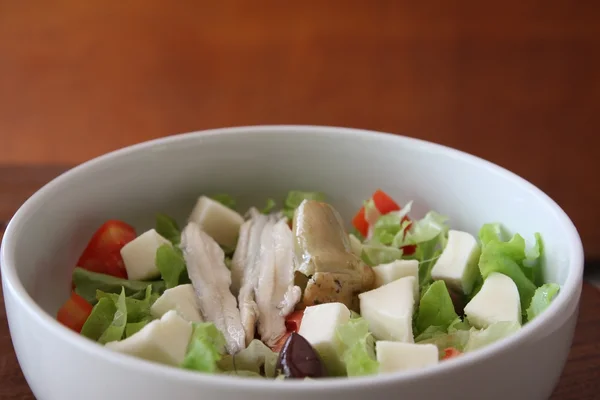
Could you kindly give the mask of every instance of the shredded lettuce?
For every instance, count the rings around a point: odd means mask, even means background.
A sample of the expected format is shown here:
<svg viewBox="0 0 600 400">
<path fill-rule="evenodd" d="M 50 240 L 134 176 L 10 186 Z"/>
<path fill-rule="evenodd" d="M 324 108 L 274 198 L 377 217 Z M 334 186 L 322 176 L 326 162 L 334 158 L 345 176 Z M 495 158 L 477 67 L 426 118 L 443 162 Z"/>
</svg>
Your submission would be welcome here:
<svg viewBox="0 0 600 400">
<path fill-rule="evenodd" d="M 394 247 L 374 244 L 366 244 L 362 246 L 361 260 L 370 266 L 377 266 L 377 265 L 389 263 L 402 258 L 403 252 L 402 250 Z"/>
<path fill-rule="evenodd" d="M 164 244 L 158 248 L 156 254 L 156 265 L 165 283 L 167 289 L 175 287 L 183 283 L 189 282 L 189 278 L 187 274 L 186 264 L 180 249 L 168 244 Z"/>
<path fill-rule="evenodd" d="M 161 280 L 157 281 L 140 281 L 123 279 L 108 275 L 89 271 L 79 267 L 76 267 L 73 272 L 72 279 L 75 286 L 75 292 L 93 305 L 97 303 L 96 294 L 97 290 L 107 293 L 120 293 L 124 288 L 126 296 L 130 296 L 143 295 L 149 285 L 153 293 L 162 294 L 165 289 L 165 282 Z"/>
<path fill-rule="evenodd" d="M 235 355 L 225 355 L 222 359 L 216 363 L 222 372 L 245 376 L 263 375 L 268 378 L 274 378 L 277 376 L 276 363 L 277 365 L 278 354 L 269 349 L 262 341 L 255 339 L 244 349 Z"/>
<path fill-rule="evenodd" d="M 84 336 L 92 340 L 97 341 L 111 324 L 117 309 L 115 302 L 106 296 L 105 298 L 101 298 L 93 308 L 82 328 L 81 333 Z"/>
<path fill-rule="evenodd" d="M 155 228 L 156 232 L 173 243 L 173 245 L 179 245 L 181 237 L 181 232 L 177 223 L 174 219 L 165 214 L 160 213 L 156 215 Z"/>
<path fill-rule="evenodd" d="M 81 333 L 82 335 L 100 343 L 104 344 L 111 341 L 120 340 L 123 336 L 127 322 L 127 306 L 126 302 L 125 289 L 123 288 L 120 295 L 113 298 L 109 296 L 101 297 L 84 324 Z"/>
<path fill-rule="evenodd" d="M 464 352 L 469 352 L 486 346 L 497 341 L 517 332 L 521 327 L 519 323 L 515 322 L 506 322 L 497 322 L 482 330 L 478 330 L 473 327 L 469 332 L 469 339 L 464 348 Z"/>
<path fill-rule="evenodd" d="M 272 198 L 268 198 L 265 206 L 261 211 L 262 214 L 267 214 L 271 213 L 274 208 L 276 207 L 276 203 Z"/>
<path fill-rule="evenodd" d="M 531 321 L 546 309 L 559 292 L 560 288 L 559 284 L 551 283 L 547 283 L 537 288 L 534 294 L 529 307 L 526 311 L 527 315 L 527 320 Z"/>
<path fill-rule="evenodd" d="M 126 324 L 125 331 L 125 338 L 127 338 L 133 335 L 138 332 L 143 328 L 149 323 L 153 320 L 150 318 L 146 318 L 144 319 L 143 319 L 138 322 L 129 322 Z"/>
<path fill-rule="evenodd" d="M 541 259 L 543 254 L 544 248 L 542 239 L 541 234 L 536 232 L 534 235 L 535 239 L 535 245 L 531 248 L 526 250 L 526 257 L 524 263 L 524 271 L 526 276 L 538 287 L 542 286 L 544 282 L 542 263 Z"/>
<path fill-rule="evenodd" d="M 440 280 L 430 285 L 422 296 L 420 300 L 415 326 L 416 330 L 416 334 L 423 332 L 428 328 L 432 326 L 438 327 L 445 331 L 458 316 L 455 311 L 453 303 L 444 281 Z"/>
<path fill-rule="evenodd" d="M 151 319 L 150 308 L 159 296 L 152 292 L 152 288 L 148 286 L 145 291 L 144 297 L 141 299 L 137 299 L 131 296 L 125 298 L 127 313 L 127 319 L 128 323 L 136 323 L 149 318 Z M 110 298 L 116 305 L 119 300 L 120 295 L 113 293 L 106 293 L 98 290 L 96 296 L 99 301 L 103 298 Z"/>
<path fill-rule="evenodd" d="M 115 303 L 116 309 L 112 320 L 109 326 L 103 333 L 98 340 L 99 343 L 104 344 L 113 341 L 117 341 L 121 339 L 124 335 L 127 322 L 127 309 L 125 292 L 124 288 Z"/>
<path fill-rule="evenodd" d="M 202 372 L 213 373 L 219 372 L 220 370 L 217 364 L 222 358 L 225 353 L 225 339 L 222 333 L 216 327 L 213 323 L 195 323 L 191 339 L 188 345 L 187 353 L 181 366 L 186 369 L 194 370 Z"/>
<path fill-rule="evenodd" d="M 370 243 L 378 243 L 384 245 L 393 245 L 398 243 L 399 238 L 404 238 L 406 230 L 411 221 L 402 221 L 412 208 L 412 201 L 404 206 L 400 211 L 394 212 L 379 216 L 373 226 L 372 232 L 372 236 L 370 239 Z M 400 247 L 396 245 L 395 247 Z"/>
<path fill-rule="evenodd" d="M 421 288 L 432 281 L 431 276 L 431 269 L 441 254 L 447 242 L 447 238 L 449 227 L 447 224 L 448 218 L 431 210 L 425 217 L 419 220 L 413 221 L 411 228 L 401 240 L 398 235 L 394 243 L 400 247 L 408 245 L 416 245 L 416 250 L 414 255 L 406 258 L 412 258 L 419 261 L 419 284 Z"/>
<path fill-rule="evenodd" d="M 341 358 L 346 368 L 347 376 L 358 376 L 373 375 L 377 373 L 379 368 L 379 364 L 375 356 L 375 348 L 374 350 L 375 341 L 369 330 L 367 321 L 361 317 L 354 317 L 346 323 L 338 327 L 336 331 L 337 336 L 342 346 Z"/>
<path fill-rule="evenodd" d="M 234 198 L 231 196 L 227 194 L 217 194 L 209 197 L 216 201 L 231 209 L 235 210 L 236 206 L 236 202 Z"/>
<path fill-rule="evenodd" d="M 444 333 L 441 329 L 435 332 L 429 331 L 427 336 L 423 336 L 427 332 L 425 332 L 420 336 L 415 339 L 415 343 L 422 344 L 435 344 L 438 348 L 440 359 L 444 356 L 445 349 L 451 347 L 456 349 L 462 352 L 469 340 L 471 332 L 468 330 L 454 330 L 448 333 Z"/>
<path fill-rule="evenodd" d="M 525 250 L 526 246 L 525 240 L 519 234 L 515 234 L 509 241 L 502 241 L 499 234 L 500 230 L 497 224 L 486 224 L 481 229 L 479 235 L 482 245 L 482 249 L 479 264 L 480 271 L 484 281 L 491 272 L 501 273 L 511 278 L 515 283 L 519 292 L 522 310 L 527 310 L 536 289 L 536 285 L 532 282 L 524 272 L 525 268 L 524 263 L 526 256 Z"/>
<path fill-rule="evenodd" d="M 325 201 L 325 195 L 320 192 L 291 191 L 290 191 L 287 196 L 284 202 L 283 214 L 292 221 L 296 209 L 304 200 L 309 199 L 307 200 Z"/>
</svg>

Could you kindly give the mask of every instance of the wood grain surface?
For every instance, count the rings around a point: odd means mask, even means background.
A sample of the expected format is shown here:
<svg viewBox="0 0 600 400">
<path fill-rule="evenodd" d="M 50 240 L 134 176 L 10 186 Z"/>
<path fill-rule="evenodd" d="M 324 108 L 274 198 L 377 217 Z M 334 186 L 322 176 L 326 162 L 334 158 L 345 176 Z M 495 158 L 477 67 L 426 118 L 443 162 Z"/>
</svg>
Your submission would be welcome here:
<svg viewBox="0 0 600 400">
<path fill-rule="evenodd" d="M 600 388 L 600 325 L 600 290 L 585 282 L 581 302 L 580 315 L 571 353 L 559 384 L 551 400 L 587 400 L 598 399 Z M 67 168 L 62 166 L 35 167 L 0 167 L 0 239 L 9 218 L 25 199 L 45 183 Z M 18 365 L 10 340 L 1 288 L 0 289 L 0 400 L 28 400 L 34 398 L 30 391 Z"/>
<path fill-rule="evenodd" d="M 600 1 L 512 0 L 500 2 L 463 1 L 337 0 L 290 2 L 274 0 L 175 1 L 145 0 L 104 1 L 96 0 L 0 0 L 0 162 L 75 164 L 113 149 L 149 139 L 186 131 L 244 124 L 323 124 L 375 129 L 405 134 L 453 146 L 497 162 L 532 181 L 558 201 L 572 217 L 582 235 L 587 255 L 600 257 L 600 189 L 598 148 L 600 141 Z"/>
</svg>

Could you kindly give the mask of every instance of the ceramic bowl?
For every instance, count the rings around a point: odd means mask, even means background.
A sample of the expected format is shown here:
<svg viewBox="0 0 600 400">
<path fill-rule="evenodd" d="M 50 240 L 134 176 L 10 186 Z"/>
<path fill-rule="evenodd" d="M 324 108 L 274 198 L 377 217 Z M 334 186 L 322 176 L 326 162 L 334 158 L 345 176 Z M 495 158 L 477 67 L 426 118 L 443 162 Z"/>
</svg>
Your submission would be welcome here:
<svg viewBox="0 0 600 400">
<path fill-rule="evenodd" d="M 412 138 L 353 129 L 303 126 L 262 126 L 221 129 L 174 136 L 135 145 L 91 160 L 54 179 L 26 201 L 12 219 L 3 238 L 1 259 L 4 296 L 13 344 L 25 377 L 38 400 L 172 399 L 271 400 L 457 399 L 545 399 L 550 396 L 562 372 L 573 337 L 581 289 L 583 265 L 582 245 L 575 227 L 563 210 L 539 189 L 518 176 L 494 164 L 453 149 Z M 413 216 L 422 217 L 430 208 L 450 217 L 451 227 L 476 234 L 482 223 L 500 221 L 510 230 L 531 239 L 537 230 L 542 233 L 547 251 L 544 262 L 546 279 L 563 285 L 560 293 L 549 308 L 515 335 L 487 347 L 433 367 L 404 373 L 362 378 L 303 381 L 274 381 L 201 374 L 157 364 L 107 350 L 60 325 L 53 316 L 69 295 L 71 270 L 94 230 L 109 218 L 125 219 L 139 230 L 151 228 L 156 212 L 167 212 L 183 222 L 200 193 L 227 192 L 241 200 L 241 207 L 263 203 L 267 197 L 282 198 L 289 189 L 323 191 L 347 221 L 376 188 L 382 188 L 401 203 L 414 200 Z"/>
</svg>

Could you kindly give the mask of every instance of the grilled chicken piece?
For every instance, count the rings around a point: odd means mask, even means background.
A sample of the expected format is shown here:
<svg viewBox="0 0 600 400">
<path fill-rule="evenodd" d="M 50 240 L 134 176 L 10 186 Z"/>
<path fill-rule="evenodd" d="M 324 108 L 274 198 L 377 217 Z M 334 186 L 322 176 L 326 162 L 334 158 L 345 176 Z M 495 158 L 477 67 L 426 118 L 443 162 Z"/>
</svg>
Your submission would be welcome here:
<svg viewBox="0 0 600 400">
<path fill-rule="evenodd" d="M 251 218 L 245 222 L 240 230 L 240 234 L 235 252 L 232 261 L 232 273 L 235 277 L 236 285 L 239 289 L 233 286 L 232 291 L 237 292 L 242 325 L 245 332 L 246 343 L 250 343 L 255 335 L 255 329 L 259 314 L 259 310 L 255 300 L 255 293 L 258 283 L 260 266 L 259 261 L 261 245 L 261 239 L 262 233 L 269 222 L 275 219 L 262 214 L 255 209 L 251 209 L 249 213 Z"/>
<path fill-rule="evenodd" d="M 230 291 L 231 275 L 224 262 L 224 253 L 220 246 L 194 222 L 190 222 L 182 232 L 181 241 L 181 246 L 187 266 L 188 273 L 198 299 L 199 306 L 205 320 L 212 322 L 223 334 L 226 340 L 226 347 L 229 354 L 234 354 L 245 348 L 245 336 L 235 298 Z"/>
<path fill-rule="evenodd" d="M 294 245 L 295 259 L 297 264 L 296 270 L 309 278 L 304 294 L 303 301 L 304 306 L 309 306 L 331 302 L 340 302 L 358 312 L 357 294 L 372 289 L 374 282 L 374 274 L 371 268 L 366 265 L 353 253 L 349 237 L 344 229 L 341 217 L 335 209 L 326 203 L 310 200 L 304 200 L 296 210 L 294 217 Z"/>
<path fill-rule="evenodd" d="M 285 317 L 294 310 L 295 305 L 299 302 L 302 294 L 300 288 L 294 285 L 293 242 L 293 236 L 286 219 L 281 219 L 275 223 L 269 222 L 263 231 L 261 239 L 260 262 L 260 272 L 256 294 L 256 300 L 259 311 L 259 319 L 258 330 L 262 341 L 272 348 L 286 332 Z"/>
</svg>

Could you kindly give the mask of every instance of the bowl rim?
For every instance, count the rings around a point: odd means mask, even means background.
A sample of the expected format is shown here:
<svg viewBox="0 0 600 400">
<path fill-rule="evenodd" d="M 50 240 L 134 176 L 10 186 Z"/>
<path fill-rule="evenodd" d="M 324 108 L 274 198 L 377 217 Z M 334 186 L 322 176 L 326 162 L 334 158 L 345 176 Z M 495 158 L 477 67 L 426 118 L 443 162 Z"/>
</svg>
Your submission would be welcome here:
<svg viewBox="0 0 600 400">
<path fill-rule="evenodd" d="M 5 292 L 9 291 L 21 308 L 26 311 L 36 324 L 57 337 L 91 356 L 102 359 L 107 363 L 116 364 L 154 376 L 164 376 L 171 380 L 201 385 L 233 385 L 239 390 L 272 390 L 284 395 L 288 392 L 301 390 L 307 393 L 324 390 L 351 391 L 365 385 L 380 385 L 406 383 L 416 379 L 429 379 L 455 370 L 466 369 L 544 334 L 545 327 L 567 310 L 574 299 L 578 304 L 581 291 L 583 271 L 583 248 L 580 237 L 574 224 L 561 207 L 539 188 L 523 178 L 501 166 L 466 152 L 433 142 L 392 133 L 344 127 L 311 125 L 252 125 L 219 128 L 182 133 L 142 142 L 107 153 L 73 167 L 49 182 L 27 199 L 11 219 L 5 231 L 0 250 L 0 264 Z M 27 222 L 26 216 L 33 211 L 46 194 L 75 175 L 82 174 L 112 159 L 147 150 L 157 146 L 166 146 L 210 136 L 259 134 L 266 132 L 284 134 L 309 133 L 337 138 L 365 138 L 404 144 L 410 147 L 428 148 L 476 165 L 492 173 L 502 175 L 535 194 L 541 201 L 550 205 L 555 215 L 563 226 L 569 254 L 568 275 L 559 295 L 540 317 L 524 325 L 519 332 L 471 353 L 466 353 L 451 362 L 442 362 L 430 367 L 411 371 L 345 379 L 330 378 L 306 381 L 289 381 L 271 380 L 267 384 L 261 379 L 245 379 L 235 376 L 200 373 L 144 360 L 136 357 L 108 350 L 68 329 L 40 307 L 27 292 L 18 277 L 14 257 L 17 244 L 16 240 L 22 225 Z"/>
</svg>

